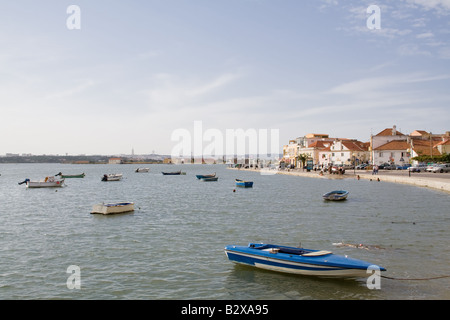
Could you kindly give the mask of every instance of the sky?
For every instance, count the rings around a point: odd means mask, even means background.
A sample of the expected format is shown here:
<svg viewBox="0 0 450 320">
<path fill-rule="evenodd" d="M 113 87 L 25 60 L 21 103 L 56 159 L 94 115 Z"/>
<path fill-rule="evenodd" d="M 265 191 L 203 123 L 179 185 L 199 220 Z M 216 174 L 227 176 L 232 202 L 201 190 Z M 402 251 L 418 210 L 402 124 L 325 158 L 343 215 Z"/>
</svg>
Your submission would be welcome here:
<svg viewBox="0 0 450 320">
<path fill-rule="evenodd" d="M 370 136 L 394 125 L 405 135 L 419 129 L 442 134 L 450 129 L 450 0 L 378 0 L 362 1 L 340 0 L 132 0 L 125 1 L 87 0 L 17 0 L 0 2 L 0 156 L 8 153 L 57 154 L 129 154 L 134 150 L 135 154 L 171 154 L 177 142 L 172 138 L 175 131 L 181 129 L 194 134 L 194 124 L 201 122 L 203 131 L 213 129 L 224 133 L 228 130 L 278 130 L 280 149 L 292 139 L 311 133 L 328 134 L 332 137 L 369 141 Z M 379 14 L 366 10 L 373 4 L 380 9 Z M 74 4 L 80 11 L 67 10 Z"/>
</svg>

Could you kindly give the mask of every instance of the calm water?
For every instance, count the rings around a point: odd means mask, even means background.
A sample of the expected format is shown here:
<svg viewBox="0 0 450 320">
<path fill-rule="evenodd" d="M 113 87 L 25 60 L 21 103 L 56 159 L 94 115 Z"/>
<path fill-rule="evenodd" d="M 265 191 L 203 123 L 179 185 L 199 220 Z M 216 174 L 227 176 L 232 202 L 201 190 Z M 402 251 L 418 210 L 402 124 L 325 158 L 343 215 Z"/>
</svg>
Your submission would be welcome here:
<svg viewBox="0 0 450 320">
<path fill-rule="evenodd" d="M 257 173 L 236 171 L 219 165 L 186 165 L 182 166 L 152 165 L 150 173 L 134 173 L 137 166 L 116 165 L 0 164 L 0 299 L 276 299 L 450 299 L 450 278 L 418 281 L 404 281 L 381 278 L 381 290 L 369 290 L 364 280 L 339 280 L 281 274 L 233 264 L 225 256 L 223 249 L 228 244 L 246 245 L 250 242 L 267 242 L 327 250 L 376 263 L 387 268 L 386 276 L 397 278 L 423 278 L 450 275 L 449 218 L 450 196 L 442 192 L 404 185 L 348 179 L 330 180 L 277 175 L 263 176 Z M 38 180 L 61 171 L 67 174 L 87 173 L 85 179 L 66 179 L 67 187 L 60 189 L 29 189 L 17 183 L 27 178 Z M 100 202 L 118 200 L 134 201 L 137 209 L 133 214 L 106 216 L 89 214 L 93 205 Z M 339 203 L 322 201 L 321 194 L 334 189 L 350 190 L 349 200 Z M 69 276 L 66 272 L 69 265 L 78 265 L 81 271 L 81 289 L 68 289 L 66 282 Z M 332 246 L 339 241 L 379 246 L 382 248 L 369 250 Z M 234 178 L 252 179 L 255 188 L 234 190 Z M 124 179 L 119 182 L 100 182 L 103 173 L 124 173 Z M 194 174 L 206 174 L 215 172 L 219 177 L 219 182 L 203 182 L 196 179 Z M 180 169 L 188 173 L 184 176 L 163 176 L 160 171 L 175 171 Z"/>
</svg>

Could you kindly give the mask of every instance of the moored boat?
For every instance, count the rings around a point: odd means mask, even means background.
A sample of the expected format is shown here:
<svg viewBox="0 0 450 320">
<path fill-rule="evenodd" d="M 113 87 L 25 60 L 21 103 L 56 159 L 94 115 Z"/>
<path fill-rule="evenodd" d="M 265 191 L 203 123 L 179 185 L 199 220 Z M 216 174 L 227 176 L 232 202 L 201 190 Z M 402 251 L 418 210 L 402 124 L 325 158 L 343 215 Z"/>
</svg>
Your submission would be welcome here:
<svg viewBox="0 0 450 320">
<path fill-rule="evenodd" d="M 384 268 L 366 261 L 355 259 L 340 255 L 336 255 L 329 251 L 308 249 L 268 244 L 259 244 L 251 243 L 247 246 L 242 246 L 230 245 L 225 247 L 225 252 L 229 260 L 235 263 L 248 265 L 264 269 L 281 272 L 304 275 L 335 277 L 367 277 L 371 275 L 373 270 L 378 271 L 387 271 Z"/>
<path fill-rule="evenodd" d="M 123 175 L 124 174 L 104 174 L 103 178 L 102 176 L 102 181 L 120 181 L 122 179 Z"/>
<path fill-rule="evenodd" d="M 148 168 L 138 168 L 134 171 L 138 173 L 139 172 L 149 172 L 150 169 Z"/>
<path fill-rule="evenodd" d="M 199 180 L 203 181 L 218 181 L 218 177 L 204 177 Z"/>
<path fill-rule="evenodd" d="M 215 177 L 216 175 L 216 173 L 212 174 L 204 175 L 196 175 L 197 180 L 198 179 L 207 178 Z"/>
<path fill-rule="evenodd" d="M 336 201 L 348 199 L 347 198 L 349 194 L 349 191 L 343 190 L 334 190 L 323 195 L 324 200 L 331 200 Z"/>
<path fill-rule="evenodd" d="M 58 176 L 64 179 L 67 178 L 83 178 L 85 177 L 85 173 L 79 174 L 68 175 L 62 174 L 60 171 L 59 173 L 54 176 Z"/>
<path fill-rule="evenodd" d="M 64 184 L 64 179 L 56 179 L 52 176 L 47 176 L 44 180 L 38 181 L 31 181 L 30 179 L 26 179 L 22 182 L 19 183 L 19 185 L 26 183 L 27 188 L 49 188 L 62 187 L 66 184 Z"/>
<path fill-rule="evenodd" d="M 236 186 L 240 187 L 249 188 L 253 186 L 253 181 L 247 181 L 239 179 L 235 179 Z"/>
<path fill-rule="evenodd" d="M 102 203 L 94 205 L 92 210 L 91 213 L 94 214 L 105 214 L 103 215 L 114 214 L 132 212 L 134 211 L 134 203 L 132 202 L 118 202 L 116 203 Z"/>
<path fill-rule="evenodd" d="M 181 175 L 182 173 L 181 171 L 178 171 L 174 172 L 162 172 L 163 175 Z"/>
</svg>

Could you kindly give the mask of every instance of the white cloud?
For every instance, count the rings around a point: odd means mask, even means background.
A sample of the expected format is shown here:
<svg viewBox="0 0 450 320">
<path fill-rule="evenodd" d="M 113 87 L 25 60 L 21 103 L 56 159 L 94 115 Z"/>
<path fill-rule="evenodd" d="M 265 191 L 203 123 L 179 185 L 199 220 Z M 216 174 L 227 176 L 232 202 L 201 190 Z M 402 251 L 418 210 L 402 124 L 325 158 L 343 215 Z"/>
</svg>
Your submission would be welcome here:
<svg viewBox="0 0 450 320">
<path fill-rule="evenodd" d="M 225 73 L 217 76 L 211 80 L 197 79 L 189 79 L 173 74 L 161 73 L 153 76 L 152 82 L 155 86 L 146 91 L 146 95 L 148 96 L 148 103 L 151 108 L 169 108 L 178 109 L 188 107 L 194 107 L 200 103 L 204 103 L 202 100 L 212 93 L 216 93 L 243 76 L 239 73 Z"/>
<path fill-rule="evenodd" d="M 407 3 L 412 4 L 417 6 L 421 6 L 421 7 L 426 9 L 427 10 L 433 10 L 440 14 L 449 14 L 450 12 L 450 0 L 406 0 Z"/>
<path fill-rule="evenodd" d="M 429 38 L 433 38 L 434 36 L 435 35 L 431 32 L 425 32 L 427 33 L 422 33 L 417 35 L 416 38 L 420 39 Z"/>
</svg>

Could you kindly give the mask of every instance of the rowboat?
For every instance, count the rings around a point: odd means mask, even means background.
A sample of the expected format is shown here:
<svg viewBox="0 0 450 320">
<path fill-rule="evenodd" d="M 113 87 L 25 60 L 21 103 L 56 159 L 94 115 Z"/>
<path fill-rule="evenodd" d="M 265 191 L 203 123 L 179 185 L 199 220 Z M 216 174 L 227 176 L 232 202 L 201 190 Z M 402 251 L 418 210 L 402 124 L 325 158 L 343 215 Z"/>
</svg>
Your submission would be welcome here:
<svg viewBox="0 0 450 320">
<path fill-rule="evenodd" d="M 102 203 L 94 205 L 91 213 L 94 214 L 102 214 L 106 215 L 110 214 L 114 214 L 130 212 L 134 211 L 134 203 L 132 202 L 119 202 L 117 203 Z"/>
<path fill-rule="evenodd" d="M 138 168 L 134 171 L 137 172 L 149 172 L 150 169 L 148 168 Z"/>
<path fill-rule="evenodd" d="M 64 179 L 67 178 L 83 178 L 85 177 L 85 173 L 79 174 L 69 175 L 65 175 L 60 172 L 54 176 L 59 176 Z"/>
<path fill-rule="evenodd" d="M 183 173 L 180 171 L 176 171 L 178 172 L 162 172 L 163 175 L 180 175 Z"/>
<path fill-rule="evenodd" d="M 248 265 L 263 269 L 287 273 L 304 275 L 334 277 L 367 277 L 374 271 L 386 271 L 386 269 L 366 261 L 355 259 L 340 255 L 336 255 L 329 251 L 308 249 L 267 244 L 259 244 L 251 243 L 247 246 L 242 246 L 230 245 L 225 247 L 225 252 L 229 260 L 235 263 Z"/>
<path fill-rule="evenodd" d="M 59 187 L 63 187 L 64 185 L 64 179 L 56 179 L 52 176 L 48 176 L 50 177 L 46 177 L 44 180 L 38 181 L 31 181 L 30 179 L 26 179 L 22 182 L 19 183 L 19 185 L 26 183 L 27 188 L 48 188 L 48 187 L 52 188 Z"/>
<path fill-rule="evenodd" d="M 253 181 L 246 181 L 238 179 L 235 179 L 236 186 L 240 187 L 249 188 L 253 186 Z"/>
<path fill-rule="evenodd" d="M 207 178 L 215 177 L 216 175 L 216 173 L 212 174 L 204 175 L 196 175 L 197 180 L 198 179 Z"/>
<path fill-rule="evenodd" d="M 205 177 L 203 178 L 199 179 L 202 181 L 218 181 L 218 177 Z"/>
<path fill-rule="evenodd" d="M 336 190 L 327 193 L 323 195 L 324 200 L 333 200 L 335 201 L 344 200 L 348 197 L 349 191 L 343 190 Z"/>
<path fill-rule="evenodd" d="M 102 181 L 120 181 L 122 179 L 123 175 L 121 174 L 104 174 L 103 178 L 102 176 Z"/>
</svg>

